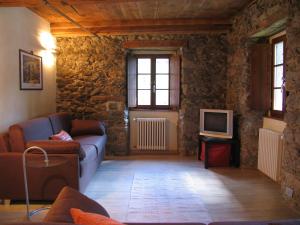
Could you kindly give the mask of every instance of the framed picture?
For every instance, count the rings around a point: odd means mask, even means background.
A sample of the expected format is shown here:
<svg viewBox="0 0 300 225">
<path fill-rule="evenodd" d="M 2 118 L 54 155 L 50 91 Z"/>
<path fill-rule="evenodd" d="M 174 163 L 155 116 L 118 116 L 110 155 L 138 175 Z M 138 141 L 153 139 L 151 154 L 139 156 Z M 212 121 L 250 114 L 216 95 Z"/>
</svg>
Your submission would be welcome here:
<svg viewBox="0 0 300 225">
<path fill-rule="evenodd" d="M 42 90 L 43 88 L 43 76 L 42 57 L 35 55 L 34 54 L 20 49 L 19 52 L 20 72 L 20 89 L 23 90 Z"/>
</svg>

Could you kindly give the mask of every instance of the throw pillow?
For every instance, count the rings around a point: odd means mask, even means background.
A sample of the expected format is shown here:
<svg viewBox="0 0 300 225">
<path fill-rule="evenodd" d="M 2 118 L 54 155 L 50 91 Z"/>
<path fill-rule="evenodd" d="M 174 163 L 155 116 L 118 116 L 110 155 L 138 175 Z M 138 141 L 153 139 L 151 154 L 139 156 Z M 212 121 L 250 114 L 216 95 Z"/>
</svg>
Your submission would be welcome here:
<svg viewBox="0 0 300 225">
<path fill-rule="evenodd" d="M 72 136 L 89 135 L 103 135 L 104 133 L 102 129 L 101 128 L 101 122 L 96 120 L 73 120 L 72 123 L 71 134 Z"/>
<path fill-rule="evenodd" d="M 52 140 L 63 141 L 73 141 L 72 137 L 66 132 L 67 131 L 62 130 L 57 134 L 53 135 L 49 138 Z"/>
<path fill-rule="evenodd" d="M 75 224 L 84 225 L 123 225 L 123 224 L 117 221 L 99 214 L 92 213 L 88 213 L 76 208 L 71 208 L 70 211 L 72 217 Z"/>
</svg>

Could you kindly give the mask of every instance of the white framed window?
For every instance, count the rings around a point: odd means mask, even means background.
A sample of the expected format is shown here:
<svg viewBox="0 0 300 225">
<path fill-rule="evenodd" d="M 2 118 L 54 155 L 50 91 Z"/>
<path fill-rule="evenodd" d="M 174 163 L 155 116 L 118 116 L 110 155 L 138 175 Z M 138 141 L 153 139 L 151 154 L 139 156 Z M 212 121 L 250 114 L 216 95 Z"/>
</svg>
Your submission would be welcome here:
<svg viewBox="0 0 300 225">
<path fill-rule="evenodd" d="M 271 97 L 272 95 L 272 112 L 271 112 L 273 116 L 282 116 L 285 111 L 285 101 L 286 97 L 285 82 L 285 72 L 286 68 L 285 63 L 286 38 L 286 37 L 284 36 L 277 37 L 273 39 L 272 40 L 272 74 Z"/>
</svg>

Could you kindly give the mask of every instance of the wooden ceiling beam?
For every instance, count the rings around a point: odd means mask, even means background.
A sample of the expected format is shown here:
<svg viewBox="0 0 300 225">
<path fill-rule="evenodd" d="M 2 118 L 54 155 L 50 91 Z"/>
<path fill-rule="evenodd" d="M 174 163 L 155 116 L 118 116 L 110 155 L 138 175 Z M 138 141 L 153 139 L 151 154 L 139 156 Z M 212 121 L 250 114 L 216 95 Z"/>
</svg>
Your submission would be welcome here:
<svg viewBox="0 0 300 225">
<path fill-rule="evenodd" d="M 76 5 L 85 4 L 89 4 L 106 3 L 121 3 L 138 2 L 145 2 L 150 0 L 66 0 L 64 1 L 68 3 L 69 4 Z M 55 0 L 58 1 L 60 0 Z"/>
<path fill-rule="evenodd" d="M 196 30 L 198 31 L 192 30 L 188 31 L 188 30 L 183 31 L 181 30 L 176 30 L 164 32 L 160 31 L 152 32 L 148 31 L 150 32 L 143 31 L 145 32 L 131 30 L 126 32 L 124 31 L 110 31 L 99 33 L 97 34 L 100 35 L 121 35 L 119 36 L 126 35 L 132 35 L 151 34 L 181 34 L 183 35 L 188 34 L 186 35 L 193 34 L 221 34 L 229 32 L 226 30 L 213 30 L 215 31 L 209 30 Z M 77 29 L 76 31 L 72 30 L 67 30 L 64 32 L 57 32 L 53 33 L 54 36 L 59 37 L 70 37 L 87 36 L 91 36 L 91 34 L 87 33 Z"/>
<path fill-rule="evenodd" d="M 118 21 L 114 20 L 110 21 L 94 21 L 77 21 L 78 23 L 87 28 L 105 27 L 110 26 L 123 26 L 127 27 L 136 26 L 174 26 L 179 25 L 177 26 L 184 25 L 190 26 L 205 25 L 218 25 L 231 26 L 231 24 L 230 20 L 226 19 L 142 19 L 140 20 L 124 20 Z M 74 27 L 71 23 L 65 22 L 58 22 L 56 23 L 51 23 L 51 27 L 55 29 L 58 28 L 70 28 Z"/>
<path fill-rule="evenodd" d="M 119 27 L 113 27 L 89 28 L 93 33 L 102 34 L 133 34 L 150 33 L 148 34 L 157 33 L 167 34 L 174 33 L 191 33 L 214 32 L 223 33 L 229 30 L 229 26 L 217 25 L 204 25 L 190 26 L 182 25 L 180 26 L 147 26 L 123 27 L 125 26 Z M 82 34 L 89 35 L 83 32 L 78 28 L 53 28 L 52 26 L 51 31 L 55 36 L 66 36 L 71 35 Z"/>
<path fill-rule="evenodd" d="M 50 3 L 55 4 L 62 4 L 63 2 L 68 4 L 71 5 L 93 4 L 102 3 L 120 3 L 137 2 L 141 2 L 150 1 L 148 0 L 62 0 L 49 0 Z M 0 1 L 0 7 L 36 7 L 40 6 L 44 4 L 43 0 L 2 0 L 4 1 Z"/>
<path fill-rule="evenodd" d="M 116 21 L 79 21 L 80 24 L 94 33 L 103 34 L 117 34 L 140 33 L 163 33 L 178 32 L 182 33 L 186 32 L 189 33 L 205 31 L 215 31 L 222 32 L 227 31 L 231 28 L 231 24 L 229 20 L 225 19 L 162 19 L 156 20 L 150 19 L 144 20 L 138 20 Z M 72 34 L 73 33 L 75 34 L 79 32 L 77 28 L 75 28 L 73 24 L 64 22 L 57 23 L 51 23 L 51 30 L 54 35 Z"/>
</svg>

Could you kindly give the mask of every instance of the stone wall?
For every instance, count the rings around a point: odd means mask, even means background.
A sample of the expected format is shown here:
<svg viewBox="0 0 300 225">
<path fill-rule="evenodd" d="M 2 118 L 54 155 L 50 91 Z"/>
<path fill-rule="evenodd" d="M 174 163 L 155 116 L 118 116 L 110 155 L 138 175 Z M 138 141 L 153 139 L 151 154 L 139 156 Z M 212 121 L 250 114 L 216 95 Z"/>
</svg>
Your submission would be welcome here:
<svg viewBox="0 0 300 225">
<path fill-rule="evenodd" d="M 117 37 L 113 38 L 109 37 L 103 37 L 99 40 L 91 37 L 80 37 L 76 38 L 57 38 L 57 111 L 65 111 L 71 113 L 75 118 L 98 119 L 104 121 L 107 125 L 109 137 L 108 149 L 112 149 L 117 152 L 126 152 L 127 146 L 127 125 L 124 119 L 125 107 L 125 85 L 126 81 L 125 72 L 125 52 L 122 48 L 122 39 Z"/>
<path fill-rule="evenodd" d="M 287 28 L 287 62 L 286 85 L 286 89 L 289 94 L 287 98 L 287 111 L 284 119 L 287 124 L 284 134 L 285 136 L 285 152 L 283 160 L 282 187 L 283 194 L 285 192 L 287 187 L 294 189 L 294 195 L 290 201 L 292 206 L 300 211 L 300 37 L 300 1 L 295 0 L 292 5 L 290 15 L 291 16 L 289 24 Z"/>
<path fill-rule="evenodd" d="M 185 152 L 189 153 L 196 151 L 198 144 L 199 120 L 199 108 L 225 108 L 226 91 L 227 51 L 227 41 L 225 36 L 193 36 L 189 37 L 189 47 L 183 49 L 182 66 L 182 74 L 181 85 L 182 89 L 181 96 L 181 108 L 179 114 L 179 138 L 179 148 L 182 153 Z"/>
<path fill-rule="evenodd" d="M 299 0 L 258 0 L 234 17 L 232 30 L 227 36 L 221 35 L 149 35 L 127 36 L 102 36 L 99 40 L 93 37 L 58 38 L 57 63 L 57 110 L 69 112 L 78 118 L 88 118 L 101 119 L 107 123 L 109 138 L 108 147 L 109 153 L 118 154 L 126 154 L 128 150 L 128 139 L 126 103 L 126 50 L 122 47 L 124 42 L 128 40 L 188 40 L 188 46 L 182 49 L 181 105 L 179 113 L 179 149 L 182 154 L 194 152 L 197 146 L 197 135 L 199 127 L 199 108 L 223 108 L 226 101 L 226 107 L 233 110 L 240 116 L 241 162 L 243 167 L 256 167 L 257 159 L 258 128 L 262 126 L 262 118 L 265 112 L 252 110 L 248 106 L 250 72 L 249 67 L 249 47 L 252 43 L 250 39 L 251 35 L 261 31 L 282 18 L 288 17 L 287 30 L 287 74 L 286 87 L 289 94 L 287 101 L 287 111 L 285 118 L 287 125 L 285 132 L 285 151 L 283 163 L 282 184 L 283 193 L 288 186 L 294 190 L 294 194 L 290 202 L 296 208 L 300 209 L 300 121 L 299 117 L 300 107 L 300 38 L 300 11 Z"/>
<path fill-rule="evenodd" d="M 223 108 L 225 105 L 226 83 L 227 44 L 225 35 L 211 34 L 206 35 L 149 35 L 127 36 L 102 36 L 98 39 L 93 37 L 57 38 L 57 111 L 65 111 L 70 112 L 75 118 L 91 118 L 103 120 L 107 123 L 109 137 L 108 146 L 108 152 L 114 154 L 126 154 L 128 151 L 128 130 L 126 106 L 126 51 L 123 47 L 123 43 L 128 40 L 188 40 L 188 46 L 182 49 L 181 105 L 179 113 L 179 149 L 182 154 L 187 154 L 196 150 L 197 144 L 197 137 L 199 126 L 199 107 L 216 108 Z"/>
<path fill-rule="evenodd" d="M 256 167 L 257 163 L 258 144 L 258 128 L 262 127 L 262 118 L 265 112 L 253 110 L 249 109 L 250 79 L 249 48 L 252 44 L 251 35 L 252 35 L 266 28 L 276 21 L 287 15 L 282 15 L 280 12 L 287 8 L 287 0 L 258 0 L 234 18 L 233 23 L 233 30 L 228 36 L 228 40 L 230 47 L 228 59 L 228 76 L 227 107 L 234 109 L 235 112 L 240 115 L 239 131 L 241 142 L 241 165 L 247 167 Z"/>
<path fill-rule="evenodd" d="M 286 24 L 287 38 L 287 64 L 286 83 L 287 91 L 290 93 L 287 99 L 287 112 L 284 119 L 287 124 L 285 132 L 285 151 L 283 167 L 282 189 L 284 193 L 286 187 L 291 187 L 294 191 L 294 196 L 290 201 L 294 207 L 299 209 L 300 197 L 300 161 L 299 140 L 300 128 L 299 111 L 300 107 L 299 78 L 300 65 L 299 55 L 300 51 L 299 36 L 299 29 L 300 25 L 299 14 L 299 1 L 295 0 L 288 1 L 286 0 L 257 0 L 251 5 L 239 13 L 233 20 L 233 31 L 228 35 L 229 49 L 228 63 L 227 104 L 227 108 L 233 108 L 240 116 L 240 130 L 239 130 L 241 141 L 241 160 L 242 166 L 249 167 L 256 167 L 257 163 L 258 132 L 258 128 L 262 126 L 262 118 L 265 112 L 252 110 L 249 108 L 248 99 L 250 93 L 249 48 L 252 43 L 252 35 L 265 29 L 274 23 L 284 18 L 288 19 Z"/>
</svg>

